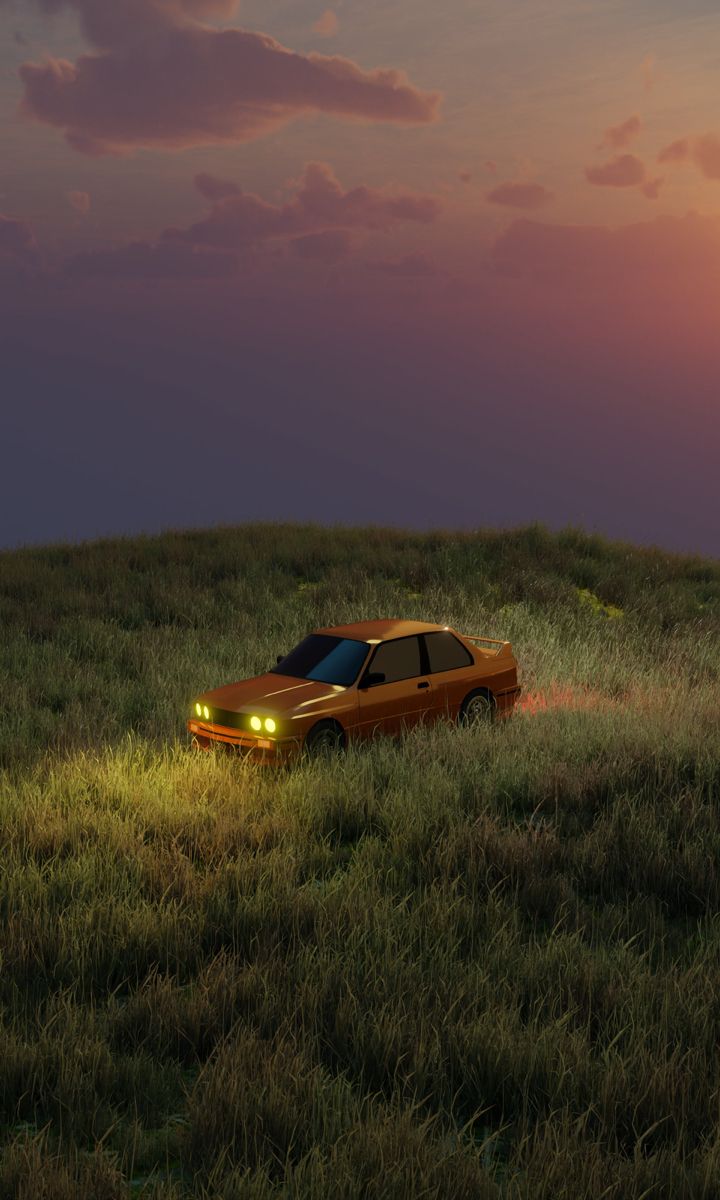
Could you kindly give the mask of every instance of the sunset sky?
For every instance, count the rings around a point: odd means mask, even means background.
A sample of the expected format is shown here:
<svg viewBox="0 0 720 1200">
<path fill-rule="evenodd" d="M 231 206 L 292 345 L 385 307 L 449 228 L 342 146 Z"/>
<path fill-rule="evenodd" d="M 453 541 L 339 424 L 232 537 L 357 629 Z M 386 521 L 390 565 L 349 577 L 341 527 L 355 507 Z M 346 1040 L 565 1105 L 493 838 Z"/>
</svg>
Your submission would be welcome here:
<svg viewBox="0 0 720 1200">
<path fill-rule="evenodd" d="M 627 540 L 720 557 L 720 11 L 708 0 L 337 0 L 0 0 L 0 546 L 263 519 L 467 529 L 542 521 L 555 528 L 572 524 Z"/>
</svg>

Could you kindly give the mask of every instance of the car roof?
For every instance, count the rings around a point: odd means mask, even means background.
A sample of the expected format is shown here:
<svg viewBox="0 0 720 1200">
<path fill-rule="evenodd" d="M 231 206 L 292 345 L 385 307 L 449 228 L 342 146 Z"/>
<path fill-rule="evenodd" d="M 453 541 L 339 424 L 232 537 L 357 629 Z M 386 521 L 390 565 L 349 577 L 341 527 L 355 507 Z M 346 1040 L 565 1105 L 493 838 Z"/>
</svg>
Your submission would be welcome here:
<svg viewBox="0 0 720 1200">
<path fill-rule="evenodd" d="M 329 627 L 316 628 L 313 632 L 338 636 L 369 642 L 379 642 L 425 632 L 445 630 L 449 627 L 420 621 L 403 619 L 376 619 Z"/>
</svg>

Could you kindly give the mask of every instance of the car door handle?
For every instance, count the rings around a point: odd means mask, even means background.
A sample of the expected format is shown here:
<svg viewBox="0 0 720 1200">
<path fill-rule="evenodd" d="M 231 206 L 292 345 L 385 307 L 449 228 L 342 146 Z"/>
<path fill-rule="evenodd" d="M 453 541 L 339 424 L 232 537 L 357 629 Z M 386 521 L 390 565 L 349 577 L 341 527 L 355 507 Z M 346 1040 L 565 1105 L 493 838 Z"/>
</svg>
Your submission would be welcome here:
<svg viewBox="0 0 720 1200">
<path fill-rule="evenodd" d="M 428 681 L 418 682 L 417 686 L 419 689 L 422 688 L 428 688 L 430 685 Z"/>
</svg>

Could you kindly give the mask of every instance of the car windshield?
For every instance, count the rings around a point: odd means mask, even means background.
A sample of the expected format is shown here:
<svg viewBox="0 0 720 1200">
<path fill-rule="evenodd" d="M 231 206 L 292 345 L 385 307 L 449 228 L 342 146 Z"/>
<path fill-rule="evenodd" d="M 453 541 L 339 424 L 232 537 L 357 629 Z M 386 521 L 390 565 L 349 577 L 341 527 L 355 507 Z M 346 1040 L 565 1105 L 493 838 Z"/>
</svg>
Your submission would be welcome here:
<svg viewBox="0 0 720 1200">
<path fill-rule="evenodd" d="M 270 671 L 298 678 L 345 686 L 350 686 L 356 679 L 369 650 L 368 643 L 324 634 L 311 634 L 300 643 Z"/>
</svg>

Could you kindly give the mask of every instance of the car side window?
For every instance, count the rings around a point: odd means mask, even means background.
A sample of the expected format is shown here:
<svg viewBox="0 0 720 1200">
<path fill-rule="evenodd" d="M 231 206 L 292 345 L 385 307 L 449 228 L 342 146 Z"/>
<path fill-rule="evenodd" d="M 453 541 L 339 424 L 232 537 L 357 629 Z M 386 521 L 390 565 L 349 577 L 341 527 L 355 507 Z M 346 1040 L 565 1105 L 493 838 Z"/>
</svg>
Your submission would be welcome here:
<svg viewBox="0 0 720 1200">
<path fill-rule="evenodd" d="M 441 631 L 424 635 L 429 659 L 429 669 L 431 673 L 436 673 L 468 666 L 474 661 L 467 648 L 463 646 L 453 634 L 448 631 Z"/>
<path fill-rule="evenodd" d="M 386 683 L 398 681 L 421 674 L 421 660 L 419 640 L 417 636 L 412 636 L 381 643 L 367 669 L 371 672 L 384 672 Z"/>
</svg>

